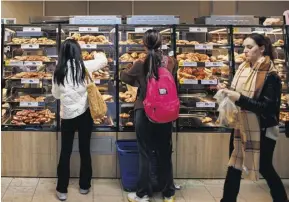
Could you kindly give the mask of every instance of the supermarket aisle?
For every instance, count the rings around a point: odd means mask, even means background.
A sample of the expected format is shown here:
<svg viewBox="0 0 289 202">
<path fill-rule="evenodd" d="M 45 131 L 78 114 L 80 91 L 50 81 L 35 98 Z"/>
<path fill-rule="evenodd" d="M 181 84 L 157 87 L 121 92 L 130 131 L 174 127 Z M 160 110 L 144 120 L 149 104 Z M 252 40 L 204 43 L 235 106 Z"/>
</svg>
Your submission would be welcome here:
<svg viewBox="0 0 289 202">
<path fill-rule="evenodd" d="M 2 190 L 2 202 L 58 202 L 54 195 L 55 193 L 56 179 L 42 178 L 2 178 L 1 188 Z M 78 194 L 78 180 L 73 178 L 70 182 L 68 202 L 126 202 L 126 192 L 122 191 L 119 180 L 97 179 L 93 180 L 91 192 L 86 196 Z M 184 187 L 181 191 L 177 191 L 177 202 L 219 202 L 222 192 L 223 180 L 175 180 Z M 262 181 L 255 183 L 243 181 L 242 184 L 239 202 L 270 202 L 272 201 L 269 195 L 269 191 L 264 181 Z M 152 202 L 162 202 L 160 195 L 156 195 Z M 285 186 L 289 195 L 289 180 L 284 180 Z"/>
</svg>

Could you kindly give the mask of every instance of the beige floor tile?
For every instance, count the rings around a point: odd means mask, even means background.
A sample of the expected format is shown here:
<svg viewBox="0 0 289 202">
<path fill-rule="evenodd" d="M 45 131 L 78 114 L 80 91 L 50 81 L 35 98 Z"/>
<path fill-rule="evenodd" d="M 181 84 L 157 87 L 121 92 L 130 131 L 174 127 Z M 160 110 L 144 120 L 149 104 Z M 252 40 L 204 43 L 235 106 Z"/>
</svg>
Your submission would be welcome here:
<svg viewBox="0 0 289 202">
<path fill-rule="evenodd" d="M 52 179 L 46 178 L 48 179 L 40 179 L 38 185 L 36 189 L 36 193 L 55 193 L 55 192 L 57 181 L 56 179 Z"/>
<path fill-rule="evenodd" d="M 103 196 L 97 195 L 99 196 L 94 196 L 94 202 L 127 202 L 127 200 L 126 200 L 121 196 Z"/>
<path fill-rule="evenodd" d="M 95 196 L 101 195 L 102 196 L 123 196 L 122 191 L 119 180 L 93 180 L 93 191 Z"/>
<path fill-rule="evenodd" d="M 185 184 L 185 187 L 184 188 L 194 187 L 199 186 L 204 186 L 204 183 L 202 181 L 198 180 L 187 180 Z"/>
<path fill-rule="evenodd" d="M 59 202 L 59 201 L 56 196 L 55 193 L 55 192 L 53 193 L 49 193 L 51 194 L 45 193 L 41 194 L 39 193 L 34 195 L 32 201 L 33 202 Z M 69 200 L 70 199 L 66 200 L 69 201 Z"/>
<path fill-rule="evenodd" d="M 205 185 L 218 185 L 223 186 L 225 181 L 226 180 L 201 180 L 201 182 Z"/>
<path fill-rule="evenodd" d="M 197 202 L 206 202 L 215 201 L 214 199 L 207 189 L 203 186 L 196 186 L 196 187 L 184 189 L 185 190 L 181 190 L 183 196 L 186 201 Z"/>
<path fill-rule="evenodd" d="M 13 201 L 22 202 L 31 201 L 35 191 L 35 187 L 8 187 L 6 191 L 4 197 L 3 195 L 2 201 L 8 201 L 15 202 Z"/>
<path fill-rule="evenodd" d="M 1 177 L 1 187 L 6 186 L 8 186 L 11 182 L 13 178 L 3 177 Z"/>
<path fill-rule="evenodd" d="M 244 198 L 240 197 L 238 197 L 237 202 L 247 202 Z M 215 199 L 216 202 L 221 202 L 219 201 L 223 198 L 219 197 L 221 198 L 218 197 L 216 198 Z"/>
<path fill-rule="evenodd" d="M 39 181 L 39 178 L 15 178 L 11 181 L 10 186 L 11 187 L 36 187 Z"/>
<path fill-rule="evenodd" d="M 223 186 L 221 185 L 207 185 L 205 186 L 211 195 L 216 198 L 219 198 L 223 196 Z"/>
</svg>

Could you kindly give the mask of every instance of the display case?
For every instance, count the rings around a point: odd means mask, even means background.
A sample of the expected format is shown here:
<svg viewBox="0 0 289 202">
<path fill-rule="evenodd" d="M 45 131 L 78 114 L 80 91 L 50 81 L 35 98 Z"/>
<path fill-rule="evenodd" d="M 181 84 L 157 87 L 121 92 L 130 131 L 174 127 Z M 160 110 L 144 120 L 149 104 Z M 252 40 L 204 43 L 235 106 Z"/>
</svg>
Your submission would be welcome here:
<svg viewBox="0 0 289 202">
<path fill-rule="evenodd" d="M 284 26 L 264 26 L 259 25 L 255 26 L 233 26 L 233 37 L 234 59 L 233 63 L 236 70 L 241 63 L 245 61 L 245 55 L 243 52 L 244 48 L 243 45 L 243 41 L 249 34 L 256 33 L 262 34 L 270 39 L 273 45 L 275 58 L 274 63 L 278 70 L 279 75 L 282 81 L 282 90 L 280 112 L 280 121 L 279 123 L 281 131 L 284 131 L 285 121 L 289 121 L 289 108 L 288 75 L 288 49 L 287 51 L 288 42 L 286 39 L 286 31 Z"/>
<path fill-rule="evenodd" d="M 146 31 L 152 28 L 159 31 L 162 35 L 162 44 L 161 48 L 164 55 L 169 55 L 173 56 L 174 49 L 173 44 L 173 27 L 164 25 L 119 25 L 120 38 L 119 41 L 119 51 L 118 49 L 119 56 L 118 63 L 119 71 L 124 71 L 132 67 L 134 61 L 139 60 L 144 60 L 146 56 L 143 44 L 143 36 Z M 119 131 L 134 131 L 134 103 L 136 99 L 137 95 L 137 89 L 138 85 L 132 86 L 119 81 Z"/>
<path fill-rule="evenodd" d="M 57 55 L 57 25 L 2 25 L 2 40 L 3 44 L 2 49 L 2 77 L 5 80 L 6 86 L 2 95 L 2 131 L 24 130 L 27 131 L 57 131 L 57 102 L 51 94 L 52 82 L 52 74 L 56 67 Z"/>
<path fill-rule="evenodd" d="M 199 131 L 197 130 L 219 131 L 224 129 L 215 124 L 218 116 L 217 110 L 218 106 L 213 97 L 215 94 L 218 83 L 221 83 L 226 86 L 230 85 L 231 80 L 233 73 L 232 63 L 230 62 L 232 57 L 231 47 L 230 26 L 190 25 L 176 25 L 176 32 L 180 33 L 176 41 L 176 56 L 178 63 L 177 78 L 179 97 L 181 102 L 180 113 L 178 123 L 178 132 Z"/>
<path fill-rule="evenodd" d="M 76 39 L 80 45 L 82 52 L 82 56 L 84 61 L 93 60 L 94 54 L 96 52 L 103 52 L 106 54 L 108 61 L 108 65 L 102 69 L 92 72 L 92 77 L 99 90 L 103 97 L 107 105 L 108 110 L 106 116 L 105 116 L 94 123 L 94 127 L 93 131 L 99 131 L 108 132 L 117 130 L 117 99 L 116 95 L 117 91 L 116 86 L 117 75 L 117 71 L 116 64 L 117 36 L 116 25 L 61 25 L 61 42 L 69 37 Z"/>
</svg>

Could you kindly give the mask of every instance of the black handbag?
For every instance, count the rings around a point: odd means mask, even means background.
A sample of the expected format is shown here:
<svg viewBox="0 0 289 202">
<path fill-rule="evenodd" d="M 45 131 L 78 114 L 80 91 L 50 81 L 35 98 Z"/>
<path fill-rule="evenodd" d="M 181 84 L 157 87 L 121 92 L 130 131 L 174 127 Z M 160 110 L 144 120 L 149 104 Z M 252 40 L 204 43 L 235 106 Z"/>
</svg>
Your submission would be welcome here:
<svg viewBox="0 0 289 202">
<path fill-rule="evenodd" d="M 288 139 L 289 137 L 289 121 L 286 121 L 285 124 L 285 134 Z"/>
</svg>

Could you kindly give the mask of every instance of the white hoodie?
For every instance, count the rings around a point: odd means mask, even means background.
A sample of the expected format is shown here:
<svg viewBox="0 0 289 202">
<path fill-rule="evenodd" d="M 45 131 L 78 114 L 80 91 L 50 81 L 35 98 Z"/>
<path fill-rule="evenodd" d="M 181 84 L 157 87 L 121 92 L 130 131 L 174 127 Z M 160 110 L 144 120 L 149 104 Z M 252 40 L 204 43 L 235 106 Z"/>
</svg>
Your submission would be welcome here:
<svg viewBox="0 0 289 202">
<path fill-rule="evenodd" d="M 60 99 L 61 104 L 60 117 L 63 119 L 72 119 L 82 114 L 86 111 L 88 107 L 88 103 L 86 87 L 86 83 L 77 85 L 78 84 L 73 84 L 71 68 L 70 67 L 70 62 L 68 62 L 68 71 L 66 76 L 64 80 L 64 87 L 62 84 L 58 85 L 57 83 L 52 82 L 52 94 L 56 99 Z M 95 71 L 104 67 L 107 65 L 107 59 L 104 53 L 96 53 L 94 59 L 95 60 L 84 61 L 84 65 L 90 74 Z"/>
</svg>

